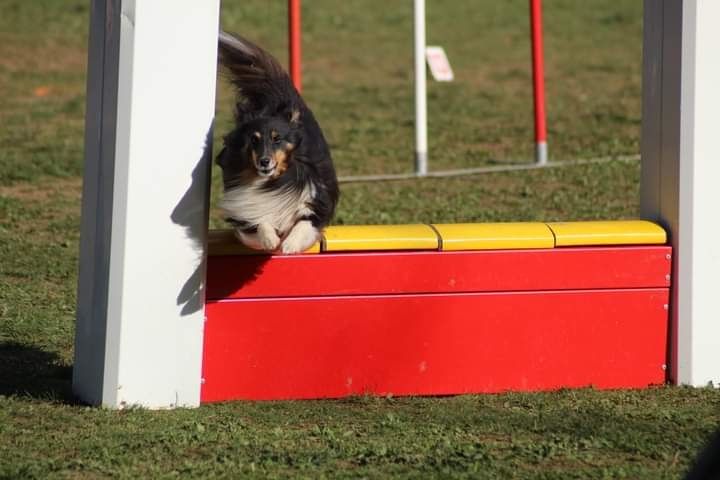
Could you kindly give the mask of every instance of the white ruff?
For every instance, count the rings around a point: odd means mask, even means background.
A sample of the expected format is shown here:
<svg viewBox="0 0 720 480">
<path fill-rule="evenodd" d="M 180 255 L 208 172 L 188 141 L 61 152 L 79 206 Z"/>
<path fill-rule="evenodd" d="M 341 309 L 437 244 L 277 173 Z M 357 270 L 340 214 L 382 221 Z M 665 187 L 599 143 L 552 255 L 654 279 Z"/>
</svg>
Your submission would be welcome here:
<svg viewBox="0 0 720 480">
<path fill-rule="evenodd" d="M 227 216 L 240 221 L 244 221 L 252 225 L 269 224 L 278 232 L 286 234 L 301 217 L 313 214 L 309 206 L 315 194 L 315 187 L 310 183 L 301 191 L 297 191 L 291 188 L 284 188 L 277 190 L 265 190 L 261 188 L 266 181 L 265 179 L 259 179 L 247 185 L 242 185 L 225 192 L 219 206 Z"/>
</svg>

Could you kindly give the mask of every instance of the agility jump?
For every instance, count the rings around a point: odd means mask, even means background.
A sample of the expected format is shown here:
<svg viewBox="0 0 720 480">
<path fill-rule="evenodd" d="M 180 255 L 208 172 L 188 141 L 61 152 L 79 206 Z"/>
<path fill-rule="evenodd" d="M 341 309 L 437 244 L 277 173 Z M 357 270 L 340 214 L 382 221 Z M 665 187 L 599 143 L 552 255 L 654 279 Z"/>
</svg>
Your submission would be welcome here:
<svg viewBox="0 0 720 480">
<path fill-rule="evenodd" d="M 346 226 L 328 227 L 321 243 L 304 256 L 250 256 L 229 231 L 210 232 L 201 401 L 333 398 L 351 395 L 439 395 L 508 391 L 548 390 L 566 387 L 637 388 L 665 383 L 671 254 L 663 229 L 647 221 L 607 222 Z"/>
<path fill-rule="evenodd" d="M 381 252 L 333 252 L 333 244 L 366 242 L 336 227 L 326 229 L 323 252 L 290 257 L 228 256 L 237 269 L 229 272 L 208 248 L 208 233 L 210 142 L 214 112 L 219 0 L 97 0 L 92 3 L 78 308 L 73 387 L 78 397 L 89 403 L 119 408 L 129 405 L 164 408 L 235 398 L 313 398 L 365 393 L 392 394 L 434 394 L 546 389 L 594 385 L 600 388 L 639 387 L 669 381 L 676 384 L 704 385 L 720 381 L 720 305 L 715 298 L 719 264 L 720 226 L 714 220 L 720 200 L 720 146 L 716 132 L 720 77 L 715 47 L 720 41 L 720 3 L 713 0 L 646 1 L 644 14 L 643 107 L 641 214 L 654 239 L 641 244 L 564 246 L 556 226 L 544 224 L 553 244 L 516 250 L 498 242 L 492 250 L 447 250 L 455 242 L 461 246 L 472 229 L 502 227 L 423 227 L 426 250 L 401 245 L 391 230 L 375 230 L 400 248 Z M 335 272 L 336 283 L 322 284 L 320 275 L 307 276 L 307 267 Z M 633 232 L 637 226 L 623 225 L 620 230 Z M 180 96 L 185 111 L 176 112 Z"/>
</svg>

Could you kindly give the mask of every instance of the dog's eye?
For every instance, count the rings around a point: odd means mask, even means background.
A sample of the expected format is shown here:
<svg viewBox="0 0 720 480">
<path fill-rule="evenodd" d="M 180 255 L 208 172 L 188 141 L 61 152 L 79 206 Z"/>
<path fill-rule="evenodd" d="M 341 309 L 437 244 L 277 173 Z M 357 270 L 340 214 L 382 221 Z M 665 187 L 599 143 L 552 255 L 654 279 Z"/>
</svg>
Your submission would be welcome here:
<svg viewBox="0 0 720 480">
<path fill-rule="evenodd" d="M 281 143 L 282 141 L 281 137 L 278 136 L 278 137 L 273 138 L 273 143 L 276 144 L 276 145 Z"/>
<path fill-rule="evenodd" d="M 253 145 L 257 145 L 258 144 L 260 139 L 256 136 L 253 135 L 251 138 L 251 142 Z"/>
</svg>

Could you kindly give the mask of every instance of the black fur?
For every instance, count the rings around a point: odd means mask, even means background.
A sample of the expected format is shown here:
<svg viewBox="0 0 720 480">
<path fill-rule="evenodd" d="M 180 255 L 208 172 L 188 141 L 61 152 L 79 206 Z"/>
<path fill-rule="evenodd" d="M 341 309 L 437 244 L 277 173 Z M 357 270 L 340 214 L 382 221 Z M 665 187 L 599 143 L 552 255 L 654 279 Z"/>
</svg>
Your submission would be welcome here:
<svg viewBox="0 0 720 480">
<path fill-rule="evenodd" d="M 321 229 L 329 223 L 334 213 L 339 195 L 337 180 L 328 145 L 314 116 L 294 87 L 288 75 L 272 56 L 250 41 L 238 36 L 221 33 L 219 40 L 219 59 L 238 91 L 235 113 L 236 126 L 224 139 L 224 147 L 218 156 L 217 162 L 223 170 L 223 178 L 226 191 L 241 184 L 253 166 L 250 156 L 252 132 L 272 127 L 274 131 L 281 131 L 282 141 L 295 147 L 287 156 L 287 169 L 275 178 L 269 178 L 262 187 L 269 190 L 287 188 L 302 190 L 310 183 L 314 186 L 315 194 L 310 207 L 313 213 L 309 217 L 314 227 Z"/>
</svg>

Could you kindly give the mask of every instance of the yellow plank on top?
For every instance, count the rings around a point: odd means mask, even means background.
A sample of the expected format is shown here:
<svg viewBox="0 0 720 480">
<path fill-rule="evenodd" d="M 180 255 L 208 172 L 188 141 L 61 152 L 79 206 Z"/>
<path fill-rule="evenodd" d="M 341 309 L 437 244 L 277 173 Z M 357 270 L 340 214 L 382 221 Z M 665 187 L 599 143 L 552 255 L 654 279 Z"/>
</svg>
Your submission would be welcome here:
<svg viewBox="0 0 720 480">
<path fill-rule="evenodd" d="M 553 231 L 556 239 L 556 246 L 615 245 L 644 244 L 665 244 L 667 239 L 665 230 L 653 222 L 638 220 L 629 221 L 597 221 L 575 222 L 556 222 L 548 223 L 549 228 Z"/>
<path fill-rule="evenodd" d="M 433 226 L 438 232 L 441 238 L 441 249 L 445 251 L 460 250 L 515 249 L 546 248 L 554 248 L 554 236 L 546 224 L 537 222 L 522 223 L 433 224 Z"/>
<path fill-rule="evenodd" d="M 437 235 L 433 229 L 427 225 L 421 224 L 410 224 L 406 225 L 344 225 L 327 227 L 324 232 L 323 251 L 356 251 L 379 250 L 430 250 L 437 249 L 439 244 Z"/>
<path fill-rule="evenodd" d="M 229 255 L 267 255 L 269 252 L 251 249 L 245 246 L 236 238 L 233 230 L 229 229 L 211 230 L 208 233 L 208 255 L 212 256 Z M 320 243 L 316 242 L 312 247 L 303 253 L 320 253 Z"/>
</svg>

